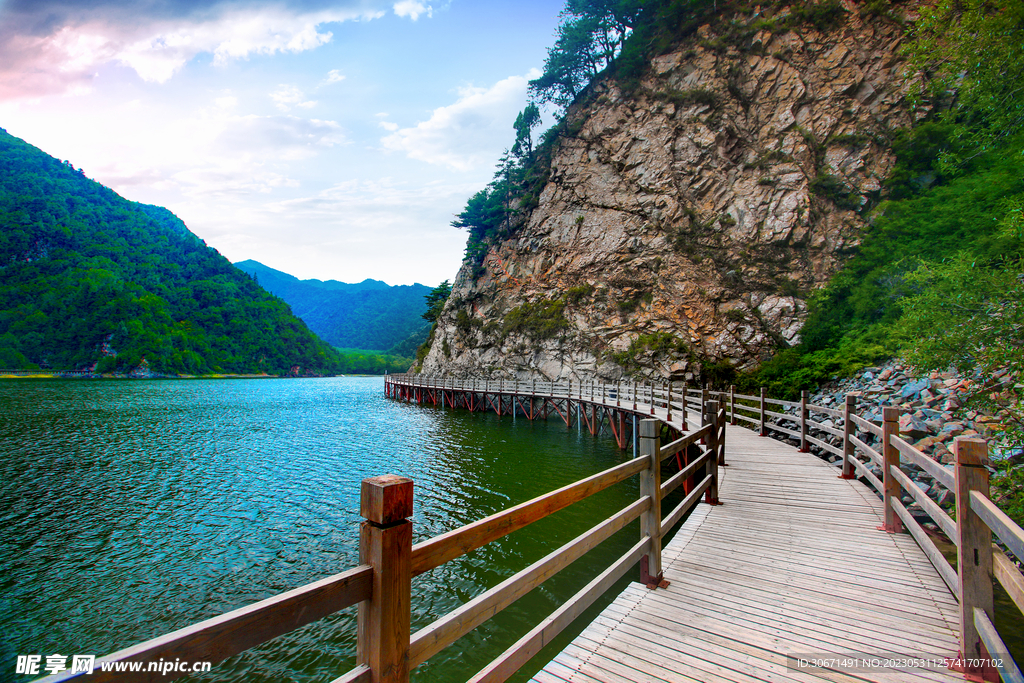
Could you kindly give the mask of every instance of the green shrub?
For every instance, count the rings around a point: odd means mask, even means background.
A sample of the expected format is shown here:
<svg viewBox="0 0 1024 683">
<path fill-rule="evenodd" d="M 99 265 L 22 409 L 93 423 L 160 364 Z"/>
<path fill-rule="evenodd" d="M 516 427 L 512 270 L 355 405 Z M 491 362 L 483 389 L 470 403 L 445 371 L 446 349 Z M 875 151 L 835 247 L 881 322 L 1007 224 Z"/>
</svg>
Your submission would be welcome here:
<svg viewBox="0 0 1024 683">
<path fill-rule="evenodd" d="M 821 173 L 809 183 L 809 189 L 812 193 L 831 201 L 840 209 L 858 210 L 862 203 L 861 196 L 856 192 L 851 190 L 841 178 L 827 173 Z"/>
<path fill-rule="evenodd" d="M 525 335 L 536 340 L 554 337 L 569 327 L 569 322 L 564 315 L 565 301 L 561 299 L 542 299 L 537 301 L 525 303 L 512 309 L 506 314 L 502 325 L 501 334 L 502 339 L 513 333 Z"/>
</svg>

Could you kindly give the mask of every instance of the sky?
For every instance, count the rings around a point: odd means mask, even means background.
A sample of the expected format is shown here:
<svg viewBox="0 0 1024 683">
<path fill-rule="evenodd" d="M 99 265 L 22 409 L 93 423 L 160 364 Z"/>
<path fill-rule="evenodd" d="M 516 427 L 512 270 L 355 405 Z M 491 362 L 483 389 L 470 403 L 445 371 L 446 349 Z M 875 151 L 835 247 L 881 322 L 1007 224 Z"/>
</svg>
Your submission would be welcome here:
<svg viewBox="0 0 1024 683">
<path fill-rule="evenodd" d="M 565 0 L 171 0 L 0 0 L 0 128 L 73 165 L 130 200 L 165 206 L 181 218 L 191 230 L 233 262 L 251 259 L 301 278 L 355 282 L 371 277 L 393 285 L 417 282 L 431 286 L 457 275 L 467 235 L 449 225 L 469 197 L 490 182 L 500 154 L 514 142 L 513 120 L 527 102 L 527 83 L 542 67 Z"/>
</svg>

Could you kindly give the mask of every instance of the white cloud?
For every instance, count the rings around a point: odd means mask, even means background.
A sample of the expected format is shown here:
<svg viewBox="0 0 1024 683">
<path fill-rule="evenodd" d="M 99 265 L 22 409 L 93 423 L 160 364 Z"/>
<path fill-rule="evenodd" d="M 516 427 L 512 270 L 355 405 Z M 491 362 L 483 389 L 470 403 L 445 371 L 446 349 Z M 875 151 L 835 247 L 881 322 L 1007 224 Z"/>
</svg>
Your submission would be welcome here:
<svg viewBox="0 0 1024 683">
<path fill-rule="evenodd" d="M 0 45 L 0 99 L 31 96 L 49 92 L 67 91 L 77 84 L 91 81 L 100 65 L 115 63 L 130 67 L 146 82 L 165 83 L 198 54 L 211 54 L 215 66 L 252 56 L 302 52 L 314 49 L 331 41 L 332 33 L 323 29 L 326 24 L 380 18 L 385 12 L 357 7 L 301 12 L 278 7 L 223 9 L 210 18 L 166 20 L 142 18 L 137 24 L 117 23 L 121 19 L 107 18 L 63 26 L 44 38 L 21 35 L 5 36 Z M 345 77 L 333 70 L 328 76 L 329 83 Z"/>
<path fill-rule="evenodd" d="M 273 99 L 277 108 L 284 112 L 288 112 L 294 107 L 309 109 L 316 105 L 317 101 L 305 100 L 305 95 L 300 89 L 293 85 L 280 84 L 275 91 L 271 92 L 269 96 Z"/>
<path fill-rule="evenodd" d="M 489 88 L 468 87 L 460 89 L 457 101 L 453 104 L 435 109 L 428 119 L 411 128 L 403 128 L 385 137 L 381 141 L 385 149 L 404 153 L 411 158 L 434 164 L 444 165 L 459 171 L 469 171 L 493 164 L 500 155 L 503 148 L 509 146 L 514 136 L 512 126 L 515 117 L 526 101 L 528 81 L 537 77 L 541 74 L 535 69 L 524 76 L 513 76 L 500 81 Z"/>
<path fill-rule="evenodd" d="M 462 207 L 466 197 L 478 188 L 477 183 L 410 182 L 386 178 L 343 181 L 306 196 L 241 205 L 229 196 L 218 201 L 234 210 L 207 213 L 203 233 L 216 244 L 219 250 L 233 260 L 252 258 L 287 272 L 305 273 L 304 277 L 334 278 L 354 282 L 370 277 L 382 278 L 380 266 L 367 253 L 380 253 L 380 245 L 385 245 L 389 263 L 395 266 L 387 280 L 414 277 L 419 281 L 435 283 L 452 276 L 459 266 L 466 234 L 449 226 L 455 207 Z"/>
<path fill-rule="evenodd" d="M 336 69 L 329 71 L 325 79 L 320 83 L 318 87 L 320 87 L 340 82 L 345 80 L 346 76 L 340 73 L 340 71 Z"/>
<path fill-rule="evenodd" d="M 399 129 L 399 125 L 393 122 L 387 121 L 381 121 L 377 124 L 384 129 L 393 132 Z"/>
<path fill-rule="evenodd" d="M 276 116 L 270 117 L 250 115 L 225 119 L 222 130 L 214 142 L 215 147 L 232 158 L 248 159 L 257 157 L 275 160 L 302 160 L 314 156 L 322 150 L 343 143 L 344 139 L 340 126 L 336 122 L 313 119 L 303 119 L 293 116 Z"/>
<path fill-rule="evenodd" d="M 409 17 L 414 21 L 418 20 L 420 15 L 425 14 L 428 18 L 432 17 L 432 6 L 423 3 L 416 0 L 401 0 L 393 5 L 393 9 L 396 15 L 400 17 Z"/>
</svg>

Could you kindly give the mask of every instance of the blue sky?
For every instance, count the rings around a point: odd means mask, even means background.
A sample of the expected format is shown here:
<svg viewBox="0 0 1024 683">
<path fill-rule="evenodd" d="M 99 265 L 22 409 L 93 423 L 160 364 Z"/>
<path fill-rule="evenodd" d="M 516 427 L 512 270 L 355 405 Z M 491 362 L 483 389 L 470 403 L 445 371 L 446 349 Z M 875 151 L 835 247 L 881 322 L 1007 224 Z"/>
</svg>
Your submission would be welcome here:
<svg viewBox="0 0 1024 683">
<path fill-rule="evenodd" d="M 254 259 L 299 277 L 356 281 L 370 277 L 394 284 L 435 284 L 456 275 L 466 235 L 448 225 L 468 197 L 491 180 L 496 160 L 515 138 L 511 123 L 527 101 L 526 82 L 540 73 L 564 0 L 453 0 L 449 2 L 352 0 L 219 1 L 173 0 L 0 0 L 0 127 L 76 167 L 130 199 L 169 207 L 197 234 L 231 260 Z"/>
</svg>

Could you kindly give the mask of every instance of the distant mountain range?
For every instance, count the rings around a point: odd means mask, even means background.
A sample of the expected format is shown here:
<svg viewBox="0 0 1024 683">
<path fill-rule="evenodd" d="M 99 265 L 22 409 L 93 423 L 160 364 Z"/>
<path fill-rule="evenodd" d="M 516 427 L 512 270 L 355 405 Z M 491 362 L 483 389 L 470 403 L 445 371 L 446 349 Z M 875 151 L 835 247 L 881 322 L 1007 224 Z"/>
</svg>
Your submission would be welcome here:
<svg viewBox="0 0 1024 683">
<path fill-rule="evenodd" d="M 0 367 L 15 369 L 27 368 L 80 369 L 138 375 L 170 374 L 249 373 L 320 375 L 341 372 L 340 354 L 318 338 L 276 297 L 272 296 L 187 229 L 183 222 L 167 209 L 129 201 L 70 166 L 0 129 Z"/>
<path fill-rule="evenodd" d="M 381 281 L 370 279 L 352 285 L 334 280 L 324 281 L 314 279 L 302 280 L 253 260 L 245 260 L 234 264 L 237 268 L 254 277 L 261 286 L 288 303 L 294 314 L 300 318 L 322 339 L 335 347 L 385 351 L 398 347 L 416 346 L 408 343 L 411 337 L 416 344 L 426 339 L 430 325 L 421 316 L 428 309 L 424 297 L 433 289 L 422 284 L 390 286 Z"/>
</svg>

